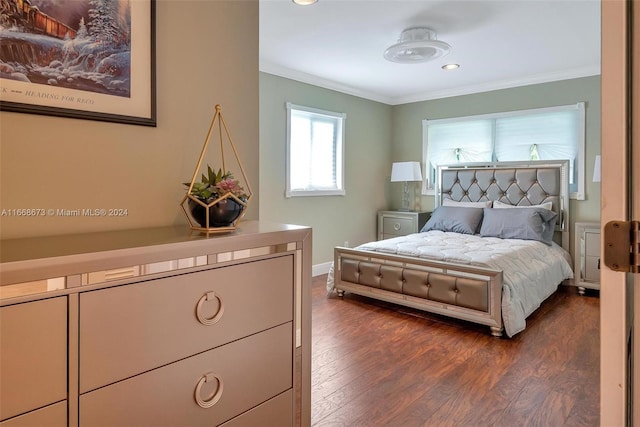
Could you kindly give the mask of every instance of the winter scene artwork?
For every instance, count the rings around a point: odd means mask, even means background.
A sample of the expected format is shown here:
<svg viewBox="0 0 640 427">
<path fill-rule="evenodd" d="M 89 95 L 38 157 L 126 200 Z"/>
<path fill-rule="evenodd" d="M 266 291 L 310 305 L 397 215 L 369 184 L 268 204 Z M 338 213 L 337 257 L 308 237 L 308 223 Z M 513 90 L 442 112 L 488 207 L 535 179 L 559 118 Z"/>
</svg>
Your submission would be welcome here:
<svg viewBox="0 0 640 427">
<path fill-rule="evenodd" d="M 155 126 L 155 98 L 153 52 L 153 0 L 0 0 L 0 106 L 2 110 L 139 124 Z"/>
</svg>

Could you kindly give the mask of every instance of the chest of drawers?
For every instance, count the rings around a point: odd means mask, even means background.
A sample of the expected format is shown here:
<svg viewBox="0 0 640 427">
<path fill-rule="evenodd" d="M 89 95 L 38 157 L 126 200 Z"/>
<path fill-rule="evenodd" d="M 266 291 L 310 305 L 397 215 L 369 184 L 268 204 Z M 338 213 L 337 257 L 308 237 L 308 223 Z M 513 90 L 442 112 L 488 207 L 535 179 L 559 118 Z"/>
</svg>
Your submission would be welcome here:
<svg viewBox="0 0 640 427">
<path fill-rule="evenodd" d="M 310 252 L 310 229 L 305 227 L 264 225 L 248 222 L 236 234 L 214 237 L 173 236 L 170 244 L 136 246 L 129 243 L 120 248 L 93 253 L 96 259 L 84 252 L 58 259 L 67 266 L 39 258 L 29 261 L 3 261 L 1 265 L 4 290 L 13 288 L 10 298 L 0 299 L 2 360 L 0 427 L 23 425 L 24 419 L 46 420 L 46 425 L 91 426 L 134 425 L 138 426 L 213 425 L 242 426 L 263 425 L 266 419 L 272 426 L 310 425 Z M 22 279 L 48 280 L 63 271 L 65 287 L 48 291 Z M 21 242 L 3 242 L 3 249 L 19 249 Z M 34 367 L 25 379 L 21 363 Z M 28 336 L 29 345 L 13 345 Z M 100 235 L 86 237 L 99 245 Z"/>
<path fill-rule="evenodd" d="M 378 240 L 388 239 L 394 237 L 402 236 L 414 233 L 418 233 L 430 217 L 430 212 L 391 211 L 380 211 L 378 214 Z"/>
</svg>

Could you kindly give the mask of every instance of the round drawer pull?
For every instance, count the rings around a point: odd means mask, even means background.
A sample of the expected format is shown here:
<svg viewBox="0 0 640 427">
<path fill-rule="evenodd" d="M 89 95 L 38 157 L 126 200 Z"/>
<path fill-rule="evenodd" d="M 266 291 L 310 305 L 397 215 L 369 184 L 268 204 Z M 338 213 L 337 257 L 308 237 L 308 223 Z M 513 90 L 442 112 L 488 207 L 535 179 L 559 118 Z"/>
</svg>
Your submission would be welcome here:
<svg viewBox="0 0 640 427">
<path fill-rule="evenodd" d="M 201 407 L 206 409 L 211 407 L 217 403 L 221 397 L 223 390 L 223 383 L 222 379 L 211 372 L 206 374 L 199 380 L 195 390 L 195 399 L 197 404 Z M 217 390 L 209 400 L 202 399 L 201 395 L 201 391 L 204 384 L 213 381 L 213 380 L 217 381 Z"/>
<path fill-rule="evenodd" d="M 399 223 L 395 223 L 394 226 L 394 230 L 399 231 L 401 228 L 401 224 Z"/>
<path fill-rule="evenodd" d="M 224 312 L 224 306 L 221 298 L 212 291 L 208 292 L 200 298 L 197 304 L 196 310 L 196 314 L 198 321 L 204 325 L 212 325 L 219 321 L 222 316 Z M 217 313 L 212 317 L 208 318 L 201 312 L 203 304 L 207 301 L 215 300 L 214 299 L 218 300 L 219 306 Z"/>
</svg>

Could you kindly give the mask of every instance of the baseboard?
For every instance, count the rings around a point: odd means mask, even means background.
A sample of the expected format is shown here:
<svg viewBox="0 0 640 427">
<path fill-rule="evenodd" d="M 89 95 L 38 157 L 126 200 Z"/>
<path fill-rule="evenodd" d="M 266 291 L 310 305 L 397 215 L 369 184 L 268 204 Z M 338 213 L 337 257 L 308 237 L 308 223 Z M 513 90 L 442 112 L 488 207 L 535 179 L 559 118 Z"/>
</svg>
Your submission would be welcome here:
<svg viewBox="0 0 640 427">
<path fill-rule="evenodd" d="M 333 262 L 328 262 L 324 263 L 315 265 L 312 266 L 312 276 L 314 277 L 328 273 Z"/>
</svg>

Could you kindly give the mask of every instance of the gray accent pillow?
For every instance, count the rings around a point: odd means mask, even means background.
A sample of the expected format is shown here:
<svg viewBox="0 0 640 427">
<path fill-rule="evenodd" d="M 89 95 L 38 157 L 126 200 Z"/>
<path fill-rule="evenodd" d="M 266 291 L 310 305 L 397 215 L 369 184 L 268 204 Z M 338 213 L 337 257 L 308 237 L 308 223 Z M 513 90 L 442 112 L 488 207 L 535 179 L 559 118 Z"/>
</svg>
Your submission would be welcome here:
<svg viewBox="0 0 640 427">
<path fill-rule="evenodd" d="M 475 234 L 482 220 L 483 212 L 482 208 L 450 206 L 440 206 L 433 211 L 430 218 L 420 231 L 438 230 L 448 232 L 455 232 L 465 234 Z"/>
<path fill-rule="evenodd" d="M 492 209 L 484 208 L 484 215 L 480 231 L 480 235 L 484 237 L 497 237 L 507 239 L 537 240 L 551 246 L 555 227 L 557 213 L 543 208 L 496 209 Z"/>
</svg>

